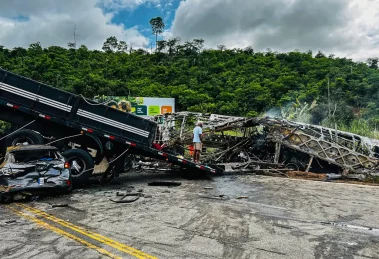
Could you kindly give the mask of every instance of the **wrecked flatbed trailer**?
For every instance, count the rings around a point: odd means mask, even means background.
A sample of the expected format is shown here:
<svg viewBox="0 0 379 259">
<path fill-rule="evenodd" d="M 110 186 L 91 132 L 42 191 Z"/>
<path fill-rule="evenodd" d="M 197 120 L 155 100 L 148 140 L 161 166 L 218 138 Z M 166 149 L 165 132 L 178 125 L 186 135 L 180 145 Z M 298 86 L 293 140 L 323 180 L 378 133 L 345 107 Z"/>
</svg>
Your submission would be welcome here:
<svg viewBox="0 0 379 259">
<path fill-rule="evenodd" d="M 184 168 L 198 170 L 211 173 L 217 173 L 215 169 L 205 165 L 200 165 L 172 154 L 152 148 L 157 128 L 157 123 L 132 114 L 123 112 L 108 106 L 87 99 L 80 95 L 72 94 L 13 73 L 0 68 L 0 119 L 23 128 L 9 135 L 5 141 L 6 147 L 24 143 L 37 144 L 53 143 L 73 165 L 72 177 L 74 182 L 82 183 L 87 181 L 93 171 L 94 164 L 100 164 L 104 158 L 111 160 L 123 156 L 114 163 L 115 170 L 122 172 L 127 149 L 128 152 L 150 157 L 174 164 Z M 95 150 L 94 155 L 89 154 L 89 150 Z M 72 148 L 74 143 L 77 148 Z"/>
</svg>

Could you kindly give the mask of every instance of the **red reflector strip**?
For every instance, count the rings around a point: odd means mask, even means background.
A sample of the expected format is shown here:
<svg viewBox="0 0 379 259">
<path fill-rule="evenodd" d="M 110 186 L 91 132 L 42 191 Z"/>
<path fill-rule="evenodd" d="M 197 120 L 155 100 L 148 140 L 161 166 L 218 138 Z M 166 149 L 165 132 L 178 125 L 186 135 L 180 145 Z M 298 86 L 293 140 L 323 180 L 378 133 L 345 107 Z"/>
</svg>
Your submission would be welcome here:
<svg viewBox="0 0 379 259">
<path fill-rule="evenodd" d="M 66 182 L 70 187 L 71 184 L 69 180 L 66 180 Z"/>
<path fill-rule="evenodd" d="M 116 139 L 115 138 L 114 136 L 108 135 L 105 134 L 104 137 L 106 137 L 112 140 Z"/>
<path fill-rule="evenodd" d="M 200 170 L 205 170 L 205 166 L 201 165 L 196 165 L 196 167 L 202 169 Z"/>
<path fill-rule="evenodd" d="M 47 115 L 39 114 L 39 117 L 46 118 L 44 119 L 50 120 L 51 118 L 51 117 Z"/>
<path fill-rule="evenodd" d="M 131 146 L 135 147 L 136 145 L 136 143 L 126 141 L 125 143 Z"/>
<path fill-rule="evenodd" d="M 183 163 L 184 164 L 188 163 L 187 162 L 186 160 L 178 159 L 178 161 Z"/>
<path fill-rule="evenodd" d="M 81 129 L 90 133 L 94 132 L 93 131 L 92 129 L 87 128 L 83 128 Z"/>
<path fill-rule="evenodd" d="M 17 109 L 19 108 L 19 106 L 8 103 L 7 102 L 7 106 Z"/>
</svg>

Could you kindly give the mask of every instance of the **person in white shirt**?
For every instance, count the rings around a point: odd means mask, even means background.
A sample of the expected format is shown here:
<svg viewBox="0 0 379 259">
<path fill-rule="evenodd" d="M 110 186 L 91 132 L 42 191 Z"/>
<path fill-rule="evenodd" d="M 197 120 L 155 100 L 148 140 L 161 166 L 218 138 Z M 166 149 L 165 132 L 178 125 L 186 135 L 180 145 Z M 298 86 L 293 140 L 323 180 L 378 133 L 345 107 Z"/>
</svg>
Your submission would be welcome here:
<svg viewBox="0 0 379 259">
<path fill-rule="evenodd" d="M 193 131 L 193 136 L 194 152 L 194 156 L 193 158 L 195 163 L 201 162 L 200 161 L 200 155 L 202 148 L 202 129 L 203 123 L 199 121 Z"/>
</svg>

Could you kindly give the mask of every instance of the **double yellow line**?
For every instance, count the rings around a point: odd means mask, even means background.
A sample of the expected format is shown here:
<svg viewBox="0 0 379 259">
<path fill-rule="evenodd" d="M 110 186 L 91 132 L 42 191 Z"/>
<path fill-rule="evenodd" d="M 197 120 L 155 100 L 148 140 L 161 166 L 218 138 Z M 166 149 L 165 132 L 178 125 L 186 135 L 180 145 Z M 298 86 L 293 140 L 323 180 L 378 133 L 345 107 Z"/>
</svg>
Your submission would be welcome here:
<svg viewBox="0 0 379 259">
<path fill-rule="evenodd" d="M 70 238 L 88 247 L 97 251 L 102 254 L 107 256 L 111 258 L 116 258 L 118 259 L 123 257 L 117 256 L 102 248 L 94 245 L 76 236 L 39 219 L 35 216 L 38 216 L 46 220 L 51 221 L 59 225 L 78 233 L 91 239 L 99 242 L 108 246 L 116 249 L 121 252 L 128 254 L 140 259 L 157 259 L 156 257 L 152 256 L 127 245 L 123 244 L 104 236 L 84 228 L 80 227 L 44 212 L 35 208 L 20 203 L 15 206 L 8 206 L 8 208 L 18 215 L 19 215 L 38 224 L 39 225 L 65 237 Z M 30 216 L 19 209 L 23 209 L 34 216 Z"/>
</svg>

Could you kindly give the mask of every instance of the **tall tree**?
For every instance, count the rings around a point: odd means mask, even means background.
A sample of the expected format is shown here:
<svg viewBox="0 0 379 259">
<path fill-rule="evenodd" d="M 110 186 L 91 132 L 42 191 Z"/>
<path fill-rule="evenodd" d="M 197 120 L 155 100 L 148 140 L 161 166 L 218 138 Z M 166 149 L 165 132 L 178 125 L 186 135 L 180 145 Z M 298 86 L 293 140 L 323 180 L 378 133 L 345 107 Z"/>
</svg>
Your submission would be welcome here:
<svg viewBox="0 0 379 259">
<path fill-rule="evenodd" d="M 166 44 L 167 48 L 168 46 L 168 51 L 169 55 L 172 55 L 174 52 L 175 48 L 177 44 L 178 43 L 180 42 L 180 38 L 176 37 L 176 38 L 169 39 Z"/>
<path fill-rule="evenodd" d="M 128 48 L 128 46 L 125 41 L 119 41 L 118 46 L 117 44 L 117 48 L 118 52 L 126 52 Z"/>
<path fill-rule="evenodd" d="M 165 50 L 163 49 L 165 49 L 167 45 L 167 41 L 163 40 L 161 40 L 157 42 L 158 44 L 158 52 L 161 52 Z"/>
<path fill-rule="evenodd" d="M 378 67 L 379 59 L 377 58 L 369 58 L 367 61 L 368 64 L 370 68 L 377 69 L 378 69 Z"/>
<path fill-rule="evenodd" d="M 107 38 L 103 45 L 102 49 L 107 52 L 114 52 L 118 47 L 119 46 L 117 38 L 114 36 L 110 36 L 112 37 Z"/>
<path fill-rule="evenodd" d="M 153 34 L 156 36 L 156 50 L 158 47 L 158 35 L 163 33 L 163 31 L 165 27 L 165 25 L 162 18 L 160 17 L 155 17 L 150 20 L 150 24 L 152 29 Z"/>
</svg>

